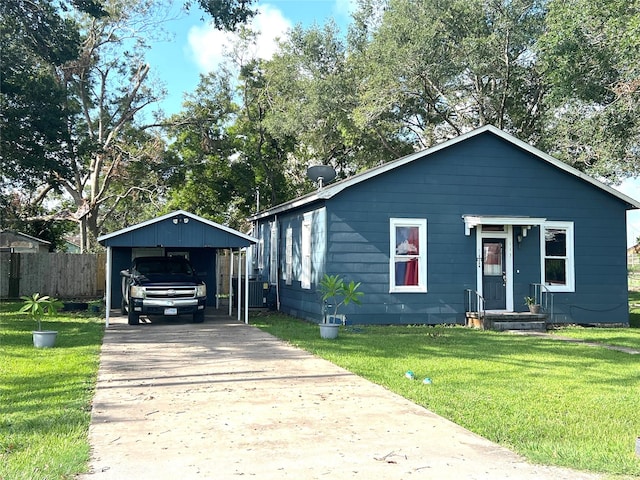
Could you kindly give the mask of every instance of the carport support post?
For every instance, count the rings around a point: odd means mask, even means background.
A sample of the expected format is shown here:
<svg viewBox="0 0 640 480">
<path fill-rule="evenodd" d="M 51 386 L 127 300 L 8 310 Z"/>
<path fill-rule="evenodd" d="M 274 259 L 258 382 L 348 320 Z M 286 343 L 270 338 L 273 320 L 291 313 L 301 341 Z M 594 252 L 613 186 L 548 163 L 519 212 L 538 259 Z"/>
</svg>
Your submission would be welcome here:
<svg viewBox="0 0 640 480">
<path fill-rule="evenodd" d="M 229 316 L 232 316 L 233 290 L 233 280 L 232 282 L 233 276 L 234 256 L 233 249 L 230 249 L 230 257 L 229 280 L 229 299 L 228 312 Z"/>
<path fill-rule="evenodd" d="M 237 298 L 238 296 L 237 305 L 237 320 L 240 321 L 241 319 L 242 291 L 241 292 L 242 270 L 242 264 L 241 266 L 242 256 L 241 250 L 242 249 L 238 248 L 238 270 L 237 293 Z"/>
<path fill-rule="evenodd" d="M 106 274 L 106 284 L 105 288 L 106 296 L 106 306 L 105 304 L 106 314 L 105 327 L 108 328 L 109 326 L 110 313 L 112 296 L 111 290 L 112 280 L 111 282 L 112 264 L 112 249 L 109 245 L 106 252 L 106 266 L 105 270 Z"/>
</svg>

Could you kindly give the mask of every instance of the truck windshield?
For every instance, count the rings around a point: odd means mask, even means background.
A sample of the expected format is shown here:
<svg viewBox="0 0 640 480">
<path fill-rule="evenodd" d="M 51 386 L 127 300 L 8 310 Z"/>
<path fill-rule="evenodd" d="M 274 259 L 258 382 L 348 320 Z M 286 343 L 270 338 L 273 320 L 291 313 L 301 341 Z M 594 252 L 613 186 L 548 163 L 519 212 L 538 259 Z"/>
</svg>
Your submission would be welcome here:
<svg viewBox="0 0 640 480">
<path fill-rule="evenodd" d="M 181 274 L 193 275 L 193 272 L 189 264 L 184 261 L 178 260 L 170 260 L 166 261 L 145 261 L 137 263 L 137 269 L 140 274 Z"/>
</svg>

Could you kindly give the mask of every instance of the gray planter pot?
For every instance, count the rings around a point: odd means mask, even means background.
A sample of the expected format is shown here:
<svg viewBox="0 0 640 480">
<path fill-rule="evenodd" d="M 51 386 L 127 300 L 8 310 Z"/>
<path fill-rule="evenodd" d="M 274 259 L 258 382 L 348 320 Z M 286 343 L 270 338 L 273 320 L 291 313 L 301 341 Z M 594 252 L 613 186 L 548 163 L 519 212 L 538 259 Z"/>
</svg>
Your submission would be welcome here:
<svg viewBox="0 0 640 480">
<path fill-rule="evenodd" d="M 328 323 L 319 324 L 320 328 L 320 334 L 321 338 L 328 339 L 334 339 L 338 337 L 338 335 L 340 324 Z"/>
<path fill-rule="evenodd" d="M 33 331 L 33 341 L 34 347 L 39 348 L 49 348 L 54 347 L 58 331 Z"/>
</svg>

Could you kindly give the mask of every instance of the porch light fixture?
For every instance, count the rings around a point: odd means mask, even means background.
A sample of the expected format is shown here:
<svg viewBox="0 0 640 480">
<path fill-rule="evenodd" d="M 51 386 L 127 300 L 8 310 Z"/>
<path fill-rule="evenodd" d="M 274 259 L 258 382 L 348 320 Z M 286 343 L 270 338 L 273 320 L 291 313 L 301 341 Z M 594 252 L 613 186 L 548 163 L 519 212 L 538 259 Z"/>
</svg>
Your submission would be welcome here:
<svg viewBox="0 0 640 480">
<path fill-rule="evenodd" d="M 516 238 L 518 245 L 519 247 L 523 239 L 527 237 L 528 231 L 533 227 L 530 225 L 522 225 L 521 228 L 521 232 Z"/>
</svg>

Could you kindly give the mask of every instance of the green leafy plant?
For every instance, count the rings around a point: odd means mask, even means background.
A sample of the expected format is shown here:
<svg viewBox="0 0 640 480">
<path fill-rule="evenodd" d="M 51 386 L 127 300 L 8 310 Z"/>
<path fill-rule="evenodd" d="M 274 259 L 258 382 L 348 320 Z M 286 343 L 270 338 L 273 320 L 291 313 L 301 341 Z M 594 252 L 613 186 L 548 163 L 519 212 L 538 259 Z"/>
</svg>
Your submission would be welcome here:
<svg viewBox="0 0 640 480">
<path fill-rule="evenodd" d="M 340 275 L 331 275 L 325 274 L 319 285 L 323 302 L 329 302 L 333 307 L 334 311 L 333 315 L 337 316 L 339 307 L 353 303 L 357 305 L 361 304 L 361 297 L 365 294 L 357 289 L 361 286 L 361 282 L 356 283 L 352 280 L 347 284 Z M 322 319 L 326 323 L 326 317 Z"/>
<path fill-rule="evenodd" d="M 61 301 L 46 295 L 42 297 L 39 293 L 35 293 L 30 296 L 20 296 L 23 301 L 23 305 L 18 312 L 20 313 L 28 315 L 38 323 L 38 331 L 41 331 L 41 321 L 43 316 L 46 315 L 51 316 L 57 313 L 58 309 L 62 308 L 63 304 Z"/>
<path fill-rule="evenodd" d="M 535 305 L 536 303 L 534 298 L 532 297 L 526 296 L 528 297 L 524 297 L 525 303 L 525 305 L 530 306 Z"/>
</svg>

